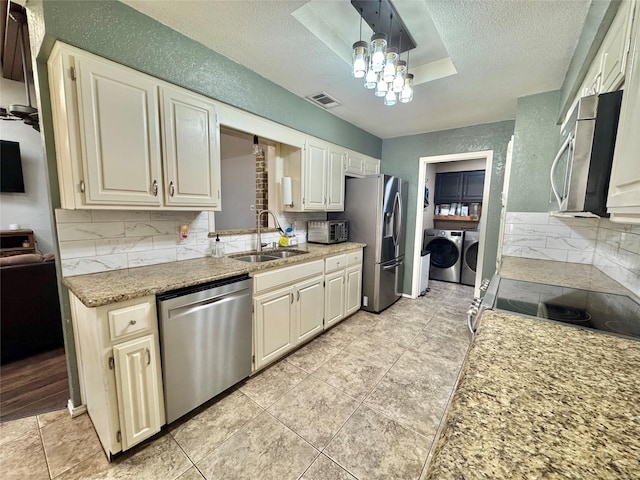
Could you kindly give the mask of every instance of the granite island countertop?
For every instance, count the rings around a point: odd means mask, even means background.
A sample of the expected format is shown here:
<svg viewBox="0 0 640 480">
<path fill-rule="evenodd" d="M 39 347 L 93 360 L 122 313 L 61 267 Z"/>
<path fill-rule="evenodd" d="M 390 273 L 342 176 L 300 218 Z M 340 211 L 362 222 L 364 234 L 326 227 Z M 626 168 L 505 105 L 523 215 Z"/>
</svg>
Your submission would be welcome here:
<svg viewBox="0 0 640 480">
<path fill-rule="evenodd" d="M 133 268 L 81 275 L 64 277 L 62 282 L 86 307 L 96 307 L 143 296 L 163 293 L 168 291 L 244 274 L 252 275 L 261 271 L 322 258 L 356 249 L 363 248 L 366 244 L 353 242 L 346 242 L 328 245 L 313 244 L 307 243 L 296 246 L 293 250 L 302 250 L 307 253 L 267 262 L 251 263 L 236 260 L 229 255 L 217 258 L 207 257 Z"/>
<path fill-rule="evenodd" d="M 500 268 L 499 275 L 506 278 L 561 286 L 589 290 L 628 295 L 640 302 L 636 295 L 593 265 L 561 262 L 546 260 L 504 256 Z"/>
<path fill-rule="evenodd" d="M 425 477 L 430 480 L 455 479 L 532 479 L 551 478 L 584 479 L 640 479 L 640 342 L 504 312 L 485 311 L 478 331 L 468 353 L 429 467 Z"/>
</svg>

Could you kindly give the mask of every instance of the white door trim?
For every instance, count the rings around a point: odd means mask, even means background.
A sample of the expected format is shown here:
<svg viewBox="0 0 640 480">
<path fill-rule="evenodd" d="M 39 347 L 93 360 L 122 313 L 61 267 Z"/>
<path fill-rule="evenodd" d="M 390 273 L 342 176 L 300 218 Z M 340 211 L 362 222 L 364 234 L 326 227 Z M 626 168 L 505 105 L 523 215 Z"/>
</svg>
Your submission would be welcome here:
<svg viewBox="0 0 640 480">
<path fill-rule="evenodd" d="M 473 152 L 420 157 L 419 162 L 418 193 L 416 201 L 416 208 L 414 250 L 412 285 L 411 298 L 417 298 L 419 294 L 419 285 L 420 267 L 423 227 L 423 195 L 419 192 L 423 192 L 425 187 L 426 164 L 468 160 L 479 159 L 485 159 L 485 177 L 483 189 L 483 203 L 489 204 L 490 198 L 490 190 L 493 156 L 494 150 L 486 150 Z M 479 296 L 479 287 L 481 279 L 484 262 L 484 249 L 479 249 L 474 295 Z M 479 244 L 484 246 L 486 234 L 486 208 L 485 213 L 481 215 L 479 224 L 480 236 Z"/>
</svg>

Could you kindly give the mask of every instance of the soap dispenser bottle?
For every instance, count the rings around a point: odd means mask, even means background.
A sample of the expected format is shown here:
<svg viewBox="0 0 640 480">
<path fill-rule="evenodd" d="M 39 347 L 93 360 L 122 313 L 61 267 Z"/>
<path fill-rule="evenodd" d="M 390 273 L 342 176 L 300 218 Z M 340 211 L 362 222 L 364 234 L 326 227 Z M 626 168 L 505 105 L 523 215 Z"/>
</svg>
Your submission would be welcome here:
<svg viewBox="0 0 640 480">
<path fill-rule="evenodd" d="M 219 236 L 220 235 L 216 234 L 216 239 L 213 245 L 212 250 L 212 255 L 215 257 L 222 257 L 224 254 L 224 244 L 220 241 Z"/>
</svg>

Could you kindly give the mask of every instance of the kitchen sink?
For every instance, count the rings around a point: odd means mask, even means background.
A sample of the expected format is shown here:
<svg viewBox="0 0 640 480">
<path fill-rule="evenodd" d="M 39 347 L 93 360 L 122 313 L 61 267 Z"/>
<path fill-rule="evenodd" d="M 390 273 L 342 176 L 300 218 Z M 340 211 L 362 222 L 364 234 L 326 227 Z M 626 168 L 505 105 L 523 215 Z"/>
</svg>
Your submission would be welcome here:
<svg viewBox="0 0 640 480">
<path fill-rule="evenodd" d="M 265 255 L 274 256 L 275 256 L 279 258 L 287 258 L 298 255 L 307 253 L 309 252 L 297 250 L 282 250 L 280 251 L 270 251 Z"/>
<path fill-rule="evenodd" d="M 235 256 L 231 257 L 236 260 L 253 263 L 260 262 L 264 262 L 268 261 L 277 260 L 281 258 L 276 256 L 263 254 L 244 254 L 246 255 Z"/>
<path fill-rule="evenodd" d="M 308 252 L 300 250 L 276 250 L 277 251 L 254 252 L 249 252 L 231 256 L 231 258 L 241 261 L 253 263 L 270 261 L 300 255 Z"/>
</svg>

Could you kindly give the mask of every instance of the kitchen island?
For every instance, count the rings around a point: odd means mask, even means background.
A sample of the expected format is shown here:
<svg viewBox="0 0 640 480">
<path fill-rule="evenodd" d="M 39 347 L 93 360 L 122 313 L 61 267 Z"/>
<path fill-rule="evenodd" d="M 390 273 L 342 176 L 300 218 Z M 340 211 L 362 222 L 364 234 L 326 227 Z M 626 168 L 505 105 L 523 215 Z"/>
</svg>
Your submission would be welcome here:
<svg viewBox="0 0 640 480">
<path fill-rule="evenodd" d="M 558 323 L 504 312 L 487 311 L 483 313 L 479 327 L 468 353 L 425 476 L 428 480 L 485 478 L 502 479 L 568 478 L 575 479 L 640 479 L 640 342 L 617 336 L 589 331 Z M 631 293 L 592 266 L 526 259 L 505 258 L 500 275 L 527 281 L 539 281 L 624 294 Z"/>
<path fill-rule="evenodd" d="M 431 480 L 484 478 L 499 479 L 569 478 L 576 479 L 640 479 L 640 342 L 554 323 L 501 312 L 485 311 L 475 339 L 469 351 L 426 477 Z"/>
</svg>

